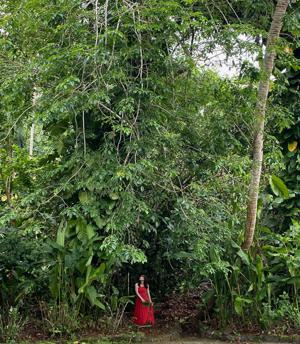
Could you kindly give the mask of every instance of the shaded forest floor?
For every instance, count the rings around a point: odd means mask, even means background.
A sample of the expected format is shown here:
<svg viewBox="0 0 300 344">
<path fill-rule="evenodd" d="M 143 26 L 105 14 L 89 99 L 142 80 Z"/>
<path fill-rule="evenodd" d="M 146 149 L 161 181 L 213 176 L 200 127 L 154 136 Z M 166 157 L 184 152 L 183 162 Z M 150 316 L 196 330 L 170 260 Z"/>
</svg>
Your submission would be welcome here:
<svg viewBox="0 0 300 344">
<path fill-rule="evenodd" d="M 233 325 L 224 329 L 220 329 L 212 324 L 208 325 L 202 324 L 196 331 L 195 326 L 190 324 L 185 326 L 173 323 L 167 323 L 159 319 L 154 327 L 136 327 L 128 321 L 117 331 L 113 333 L 107 328 L 99 326 L 84 327 L 80 330 L 74 331 L 74 334 L 62 333 L 50 333 L 43 329 L 40 322 L 38 321 L 28 321 L 23 330 L 18 343 L 36 343 L 40 344 L 53 343 L 65 343 L 82 344 L 87 343 L 103 344 L 120 343 L 118 344 L 141 342 L 155 342 L 168 344 L 175 343 L 189 344 L 190 343 L 199 343 L 203 344 L 208 343 L 217 343 L 218 341 L 236 343 L 262 342 L 267 343 L 288 343 L 286 342 L 300 343 L 300 334 L 291 329 L 287 330 L 280 327 L 267 331 L 263 331 L 254 325 L 240 326 Z"/>
<path fill-rule="evenodd" d="M 163 337 L 161 337 L 154 341 L 152 340 L 144 340 L 143 343 L 149 343 L 154 342 L 164 344 L 218 344 L 233 343 L 233 341 L 223 341 L 215 340 L 204 338 L 181 338 L 169 340 Z M 131 342 L 125 341 L 115 341 L 104 339 L 90 339 L 92 340 L 80 341 L 82 342 L 76 341 L 67 341 L 66 344 L 112 344 L 116 343 L 121 344 L 126 344 Z M 59 342 L 51 341 L 42 341 L 35 344 L 53 344 Z M 272 344 L 276 344 L 285 343 L 287 342 L 275 342 L 259 341 L 259 343 Z M 236 341 L 236 343 L 246 344 L 250 342 L 247 341 Z M 21 342 L 18 344 L 28 344 L 28 342 Z"/>
</svg>

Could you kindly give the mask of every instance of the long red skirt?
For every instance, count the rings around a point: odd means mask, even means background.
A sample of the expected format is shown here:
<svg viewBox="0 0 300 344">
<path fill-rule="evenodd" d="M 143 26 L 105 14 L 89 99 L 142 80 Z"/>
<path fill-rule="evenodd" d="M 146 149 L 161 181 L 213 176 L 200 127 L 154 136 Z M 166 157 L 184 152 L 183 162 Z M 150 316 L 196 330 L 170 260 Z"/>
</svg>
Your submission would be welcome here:
<svg viewBox="0 0 300 344">
<path fill-rule="evenodd" d="M 148 325 L 146 324 L 154 325 L 155 321 L 154 316 L 154 310 L 153 305 L 144 305 L 141 300 L 140 298 L 136 298 L 135 306 L 133 318 L 133 322 L 138 325 Z M 139 287 L 139 292 L 142 297 L 147 301 L 149 302 L 149 300 L 148 296 L 145 291 L 147 290 L 142 290 L 142 288 L 147 289 L 143 287 Z"/>
</svg>

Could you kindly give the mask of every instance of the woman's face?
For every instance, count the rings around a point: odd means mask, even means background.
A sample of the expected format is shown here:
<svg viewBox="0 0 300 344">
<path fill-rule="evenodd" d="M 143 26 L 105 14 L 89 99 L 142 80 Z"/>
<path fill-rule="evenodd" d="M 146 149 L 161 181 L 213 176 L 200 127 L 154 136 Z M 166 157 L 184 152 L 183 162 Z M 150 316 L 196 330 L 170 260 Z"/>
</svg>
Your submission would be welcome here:
<svg viewBox="0 0 300 344">
<path fill-rule="evenodd" d="M 144 276 L 140 276 L 139 279 L 139 280 L 142 284 L 144 281 Z"/>
</svg>

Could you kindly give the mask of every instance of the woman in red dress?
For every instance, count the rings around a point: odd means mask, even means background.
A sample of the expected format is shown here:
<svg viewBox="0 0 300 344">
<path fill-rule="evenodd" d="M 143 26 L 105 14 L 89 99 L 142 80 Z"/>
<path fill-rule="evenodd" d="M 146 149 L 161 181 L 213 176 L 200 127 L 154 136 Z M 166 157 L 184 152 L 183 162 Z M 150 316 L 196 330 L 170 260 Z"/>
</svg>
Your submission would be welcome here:
<svg viewBox="0 0 300 344">
<path fill-rule="evenodd" d="M 151 324 L 149 325 L 154 325 L 155 322 L 154 315 L 153 303 L 151 299 L 149 285 L 144 275 L 139 276 L 139 282 L 135 284 L 135 290 L 137 297 L 135 304 L 134 316 L 133 317 L 133 322 L 137 325 L 141 326 Z"/>
</svg>

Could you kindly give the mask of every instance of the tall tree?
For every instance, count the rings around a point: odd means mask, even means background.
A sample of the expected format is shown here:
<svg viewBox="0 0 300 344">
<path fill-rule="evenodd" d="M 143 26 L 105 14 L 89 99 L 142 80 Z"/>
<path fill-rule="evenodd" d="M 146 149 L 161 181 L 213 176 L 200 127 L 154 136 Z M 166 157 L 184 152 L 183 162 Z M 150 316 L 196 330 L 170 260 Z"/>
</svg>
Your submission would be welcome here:
<svg viewBox="0 0 300 344">
<path fill-rule="evenodd" d="M 250 248 L 253 242 L 257 213 L 257 205 L 263 157 L 263 143 L 264 133 L 265 115 L 268 95 L 269 91 L 270 77 L 274 66 L 274 62 L 276 54 L 275 46 L 280 34 L 283 23 L 283 19 L 289 4 L 289 0 L 278 0 L 268 35 L 267 41 L 267 45 L 261 70 L 261 80 L 259 85 L 257 102 L 255 110 L 254 138 L 253 143 L 253 155 L 251 175 L 251 180 L 249 190 L 249 196 L 247 210 L 247 217 L 245 235 L 245 239 L 242 247 L 246 250 Z"/>
</svg>

